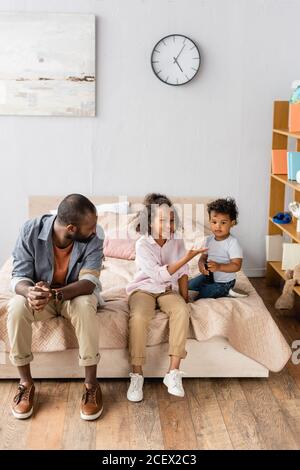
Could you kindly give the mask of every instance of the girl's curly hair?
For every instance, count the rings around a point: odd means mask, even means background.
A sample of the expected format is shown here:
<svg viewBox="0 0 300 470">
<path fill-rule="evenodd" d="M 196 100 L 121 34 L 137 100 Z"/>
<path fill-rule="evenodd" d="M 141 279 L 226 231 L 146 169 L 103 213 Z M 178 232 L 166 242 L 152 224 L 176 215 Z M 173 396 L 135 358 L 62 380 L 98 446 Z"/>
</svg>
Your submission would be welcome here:
<svg viewBox="0 0 300 470">
<path fill-rule="evenodd" d="M 139 213 L 138 218 L 139 221 L 136 227 L 136 231 L 142 234 L 146 234 L 150 235 L 151 233 L 152 222 L 154 217 L 153 210 L 153 206 L 160 206 L 164 205 L 170 207 L 174 213 L 175 221 L 175 227 L 177 227 L 179 222 L 178 215 L 170 199 L 166 195 L 159 193 L 150 193 L 145 196 L 143 203 L 144 207 Z"/>
</svg>

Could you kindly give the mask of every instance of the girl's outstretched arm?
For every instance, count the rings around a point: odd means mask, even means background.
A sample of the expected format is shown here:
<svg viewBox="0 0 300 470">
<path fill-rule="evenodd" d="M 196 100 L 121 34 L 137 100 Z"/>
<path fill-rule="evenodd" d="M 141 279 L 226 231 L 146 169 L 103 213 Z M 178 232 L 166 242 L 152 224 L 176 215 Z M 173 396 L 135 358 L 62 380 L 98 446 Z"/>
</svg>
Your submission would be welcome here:
<svg viewBox="0 0 300 470">
<path fill-rule="evenodd" d="M 207 251 L 207 248 L 200 248 L 202 249 L 192 250 L 188 250 L 182 258 L 181 258 L 177 261 L 169 264 L 167 267 L 168 272 L 172 275 L 173 274 L 177 271 L 184 265 L 197 255 L 203 253 Z"/>
</svg>

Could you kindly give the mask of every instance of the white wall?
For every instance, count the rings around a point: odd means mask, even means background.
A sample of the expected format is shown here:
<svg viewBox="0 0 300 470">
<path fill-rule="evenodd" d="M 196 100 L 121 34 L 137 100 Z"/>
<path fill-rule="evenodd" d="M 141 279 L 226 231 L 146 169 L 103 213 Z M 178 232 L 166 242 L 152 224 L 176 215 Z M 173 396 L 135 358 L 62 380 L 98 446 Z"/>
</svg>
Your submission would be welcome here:
<svg viewBox="0 0 300 470">
<path fill-rule="evenodd" d="M 274 99 L 289 99 L 291 80 L 300 78 L 300 63 L 298 59 L 300 0 L 4 0 L 0 1 L 0 10 L 28 11 L 87 12 L 97 14 L 98 109 L 97 118 L 0 117 L 0 153 L 1 163 L 0 186 L 1 234 L 0 263 L 9 255 L 20 225 L 27 217 L 27 195 L 52 194 L 65 194 L 76 191 L 86 194 L 142 195 L 148 191 L 159 190 L 171 195 L 234 196 L 240 207 L 240 222 L 236 232 L 245 248 L 247 273 L 251 275 L 262 275 L 264 266 L 264 239 L 267 215 L 272 119 L 272 103 Z M 165 85 L 155 78 L 150 67 L 150 54 L 157 40 L 172 32 L 185 34 L 198 42 L 202 53 L 202 68 L 197 78 L 189 84 L 178 88 Z"/>
</svg>

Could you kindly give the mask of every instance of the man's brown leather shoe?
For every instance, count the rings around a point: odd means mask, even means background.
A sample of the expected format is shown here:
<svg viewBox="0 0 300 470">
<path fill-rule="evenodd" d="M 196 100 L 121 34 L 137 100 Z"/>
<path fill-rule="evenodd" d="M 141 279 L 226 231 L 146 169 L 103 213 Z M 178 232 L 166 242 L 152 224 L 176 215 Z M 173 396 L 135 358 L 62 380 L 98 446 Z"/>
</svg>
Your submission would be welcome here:
<svg viewBox="0 0 300 470">
<path fill-rule="evenodd" d="M 99 384 L 89 389 L 84 383 L 84 392 L 82 397 L 81 406 L 81 411 L 80 415 L 82 419 L 87 420 L 94 420 L 98 418 L 101 414 L 103 410 L 102 392 Z"/>
<path fill-rule="evenodd" d="M 31 416 L 33 412 L 33 404 L 35 389 L 34 384 L 27 386 L 22 385 L 24 384 L 19 384 L 16 395 L 13 400 L 12 411 L 14 417 L 18 419 L 25 419 Z"/>
</svg>

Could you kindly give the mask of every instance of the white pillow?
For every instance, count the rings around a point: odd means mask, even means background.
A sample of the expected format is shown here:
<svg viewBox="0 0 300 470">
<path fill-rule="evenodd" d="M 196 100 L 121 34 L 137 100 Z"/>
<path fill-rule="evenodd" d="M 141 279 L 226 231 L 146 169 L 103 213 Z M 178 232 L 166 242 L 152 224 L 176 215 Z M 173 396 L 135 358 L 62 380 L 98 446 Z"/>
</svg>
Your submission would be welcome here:
<svg viewBox="0 0 300 470">
<path fill-rule="evenodd" d="M 127 200 L 122 202 L 110 203 L 106 203 L 98 205 L 96 207 L 98 214 L 101 213 L 109 212 L 121 214 L 126 214 L 128 213 L 129 205 L 130 204 Z"/>
</svg>

